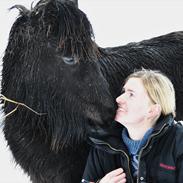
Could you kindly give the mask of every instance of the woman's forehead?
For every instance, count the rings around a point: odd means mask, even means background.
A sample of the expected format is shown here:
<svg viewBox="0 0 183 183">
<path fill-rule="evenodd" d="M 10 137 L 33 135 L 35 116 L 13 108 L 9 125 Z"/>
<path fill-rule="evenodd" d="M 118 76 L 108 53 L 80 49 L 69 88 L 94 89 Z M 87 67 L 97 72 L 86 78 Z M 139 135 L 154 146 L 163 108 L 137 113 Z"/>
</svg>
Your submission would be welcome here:
<svg viewBox="0 0 183 183">
<path fill-rule="evenodd" d="M 126 90 L 133 90 L 134 91 L 139 90 L 143 90 L 144 91 L 145 90 L 142 80 L 139 78 L 132 78 L 128 79 L 128 80 L 125 84 L 123 88 Z"/>
</svg>

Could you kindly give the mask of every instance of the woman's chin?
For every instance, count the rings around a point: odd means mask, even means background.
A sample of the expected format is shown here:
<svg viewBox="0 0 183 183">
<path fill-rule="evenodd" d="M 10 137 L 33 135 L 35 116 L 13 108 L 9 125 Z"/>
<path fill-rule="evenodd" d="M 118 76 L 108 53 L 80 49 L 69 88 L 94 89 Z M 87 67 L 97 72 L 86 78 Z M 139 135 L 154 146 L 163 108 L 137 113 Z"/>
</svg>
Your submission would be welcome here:
<svg viewBox="0 0 183 183">
<path fill-rule="evenodd" d="M 115 118 L 115 122 L 116 121 L 120 123 L 122 123 L 122 119 L 120 117 L 116 116 Z"/>
</svg>

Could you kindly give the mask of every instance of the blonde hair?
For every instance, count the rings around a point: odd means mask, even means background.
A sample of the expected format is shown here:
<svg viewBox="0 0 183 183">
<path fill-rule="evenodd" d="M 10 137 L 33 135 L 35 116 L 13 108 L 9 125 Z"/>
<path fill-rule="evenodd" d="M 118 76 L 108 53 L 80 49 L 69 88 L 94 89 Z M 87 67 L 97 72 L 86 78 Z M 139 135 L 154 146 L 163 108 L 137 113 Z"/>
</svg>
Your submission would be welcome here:
<svg viewBox="0 0 183 183">
<path fill-rule="evenodd" d="M 149 97 L 154 104 L 159 104 L 161 107 L 161 112 L 164 116 L 165 115 L 172 113 L 175 118 L 176 103 L 175 105 L 175 92 L 174 87 L 172 83 L 169 78 L 159 71 L 155 70 L 151 70 L 144 69 L 137 71 L 136 71 L 128 76 L 126 80 L 126 82 L 131 78 L 140 78 L 149 96 Z"/>
</svg>

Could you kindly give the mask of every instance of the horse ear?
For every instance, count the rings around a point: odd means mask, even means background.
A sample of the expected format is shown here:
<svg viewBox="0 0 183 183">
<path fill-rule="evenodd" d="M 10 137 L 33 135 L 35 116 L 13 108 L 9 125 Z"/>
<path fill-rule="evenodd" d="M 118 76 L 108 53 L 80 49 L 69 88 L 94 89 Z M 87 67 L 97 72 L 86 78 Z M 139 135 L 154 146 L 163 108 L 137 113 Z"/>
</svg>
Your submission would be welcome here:
<svg viewBox="0 0 183 183">
<path fill-rule="evenodd" d="M 63 3 L 70 2 L 72 2 L 78 9 L 78 0 L 57 0 Z"/>
<path fill-rule="evenodd" d="M 71 1 L 76 5 L 74 6 L 78 7 L 78 0 L 69 0 Z"/>
</svg>

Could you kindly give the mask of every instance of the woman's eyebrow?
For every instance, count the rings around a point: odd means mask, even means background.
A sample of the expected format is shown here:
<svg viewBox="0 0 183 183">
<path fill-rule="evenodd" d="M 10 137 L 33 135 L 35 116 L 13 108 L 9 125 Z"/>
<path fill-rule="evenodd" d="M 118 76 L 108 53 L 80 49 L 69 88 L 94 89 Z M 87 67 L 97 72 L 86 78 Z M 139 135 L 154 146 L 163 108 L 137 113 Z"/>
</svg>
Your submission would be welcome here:
<svg viewBox="0 0 183 183">
<path fill-rule="evenodd" d="M 122 92 L 126 91 L 131 92 L 136 92 L 132 89 L 131 89 L 123 87 L 122 90 Z"/>
</svg>

